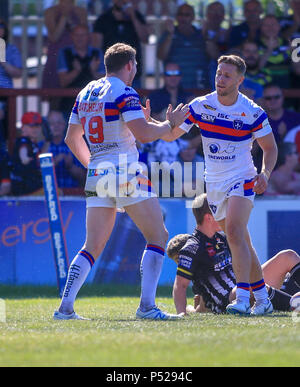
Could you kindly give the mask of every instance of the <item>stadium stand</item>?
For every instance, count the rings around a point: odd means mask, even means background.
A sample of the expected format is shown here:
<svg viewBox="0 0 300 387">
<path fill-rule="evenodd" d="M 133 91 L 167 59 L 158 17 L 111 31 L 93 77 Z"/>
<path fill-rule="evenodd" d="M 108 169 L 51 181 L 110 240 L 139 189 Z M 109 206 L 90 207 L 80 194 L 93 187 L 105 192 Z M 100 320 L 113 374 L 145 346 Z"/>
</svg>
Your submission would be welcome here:
<svg viewBox="0 0 300 387">
<path fill-rule="evenodd" d="M 8 8 L 9 42 L 16 45 L 22 54 L 22 61 L 23 69 L 21 78 L 14 81 L 14 88 L 8 89 L 0 89 L 0 98 L 4 98 L 6 102 L 6 120 L 5 127 L 7 134 L 7 146 L 11 155 L 18 133 L 23 112 L 30 110 L 35 110 L 41 112 L 43 116 L 47 116 L 49 109 L 48 101 L 63 98 L 74 98 L 80 90 L 73 88 L 54 87 L 55 83 L 51 81 L 46 89 L 43 80 L 43 74 L 47 60 L 47 46 L 49 50 L 49 10 L 55 3 L 51 0 L 40 0 L 33 2 L 21 2 L 17 0 L 7 2 Z M 265 15 L 275 15 L 280 24 L 282 38 L 289 39 L 289 44 L 297 36 L 298 30 L 297 24 L 298 16 L 297 2 L 291 2 L 290 6 L 285 2 L 264 2 L 264 8 L 260 11 L 256 0 L 245 1 L 245 7 L 241 8 L 235 1 L 226 2 L 210 2 L 209 7 L 205 2 L 189 1 L 194 6 L 195 14 L 194 25 L 202 29 L 206 41 L 212 37 L 213 28 L 209 11 L 214 8 L 220 11 L 219 27 L 222 32 L 226 31 L 230 32 L 229 45 L 229 51 L 240 53 L 239 48 L 233 41 L 238 37 L 236 30 L 243 29 L 250 20 L 262 20 Z M 167 21 L 169 24 L 175 20 L 178 7 L 182 7 L 183 1 L 168 1 L 164 0 L 152 1 L 147 0 L 139 1 L 134 0 L 134 5 L 146 21 L 150 34 L 147 43 L 142 43 L 142 56 L 145 64 L 142 69 L 140 94 L 146 96 L 154 90 L 162 87 L 163 81 L 163 65 L 155 53 L 163 33 L 163 27 Z M 112 2 L 105 0 L 97 0 L 93 1 L 83 0 L 75 3 L 83 9 L 77 15 L 78 22 L 86 19 L 91 32 L 97 19 L 111 7 Z M 288 73 L 292 80 L 291 84 L 292 88 L 287 88 L 287 82 L 282 91 L 286 101 L 296 110 L 298 106 L 297 100 L 300 96 L 300 89 L 296 87 L 297 63 L 295 61 L 288 66 Z M 198 96 L 207 93 L 210 89 L 188 88 L 188 92 Z M 253 37 L 259 43 L 261 37 L 259 27 Z M 223 47 L 220 40 L 218 44 L 222 53 L 227 51 Z M 62 35 L 65 40 L 68 33 L 66 29 Z M 1 4 L 2 8 L 5 2 Z"/>
</svg>

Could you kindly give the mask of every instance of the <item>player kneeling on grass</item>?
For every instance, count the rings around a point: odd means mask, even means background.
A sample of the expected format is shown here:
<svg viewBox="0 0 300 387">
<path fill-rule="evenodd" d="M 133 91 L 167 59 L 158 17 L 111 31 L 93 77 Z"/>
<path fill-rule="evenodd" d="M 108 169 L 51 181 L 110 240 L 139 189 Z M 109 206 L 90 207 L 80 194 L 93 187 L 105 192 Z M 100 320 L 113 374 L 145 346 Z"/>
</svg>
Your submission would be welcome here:
<svg viewBox="0 0 300 387">
<path fill-rule="evenodd" d="M 107 49 L 104 60 L 106 71 L 106 77 L 91 82 L 79 93 L 72 111 L 65 141 L 78 160 L 88 169 L 85 190 L 87 198 L 86 241 L 70 265 L 67 281 L 59 310 L 54 313 L 54 320 L 83 319 L 74 312 L 74 302 L 95 261 L 100 255 L 111 234 L 115 221 L 117 208 L 123 208 L 142 232 L 147 242 L 141 264 L 142 281 L 140 305 L 136 312 L 136 317 L 142 319 L 169 320 L 183 317 L 166 313 L 157 308 L 155 303 L 156 291 L 163 263 L 165 246 L 168 239 L 168 233 L 164 224 L 159 202 L 147 178 L 139 170 L 134 170 L 130 179 L 128 167 L 138 164 L 137 140 L 143 143 L 150 142 L 170 135 L 174 129 L 183 123 L 189 108 L 180 104 L 173 111 L 169 105 L 165 122 L 155 122 L 150 116 L 149 102 L 143 110 L 139 96 L 131 86 L 137 70 L 136 51 L 130 46 L 119 43 Z M 127 170 L 128 174 L 121 172 Z"/>
<path fill-rule="evenodd" d="M 177 273 L 173 289 L 173 297 L 177 313 L 206 312 L 225 313 L 227 305 L 236 298 L 236 279 L 233 271 L 231 254 L 225 234 L 221 232 L 220 227 L 212 215 L 208 204 L 206 194 L 202 194 L 193 201 L 193 212 L 197 225 L 192 235 L 186 234 L 179 234 L 169 241 L 166 254 L 178 264 Z M 300 256 L 292 250 L 283 250 L 261 266 L 266 280 L 269 297 L 275 310 L 282 311 L 291 311 L 291 297 L 300 291 Z M 187 306 L 187 288 L 192 280 L 195 304 Z M 259 287 L 255 287 L 252 291 L 259 294 Z"/>
</svg>

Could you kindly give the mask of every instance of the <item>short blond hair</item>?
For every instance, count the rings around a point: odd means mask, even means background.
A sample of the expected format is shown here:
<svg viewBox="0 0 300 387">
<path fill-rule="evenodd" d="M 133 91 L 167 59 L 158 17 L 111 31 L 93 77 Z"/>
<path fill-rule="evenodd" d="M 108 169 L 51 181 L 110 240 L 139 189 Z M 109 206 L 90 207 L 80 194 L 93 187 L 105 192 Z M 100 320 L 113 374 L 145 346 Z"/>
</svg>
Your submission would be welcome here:
<svg viewBox="0 0 300 387">
<path fill-rule="evenodd" d="M 247 69 L 245 61 L 240 56 L 236 55 L 222 55 L 218 60 L 218 65 L 222 64 L 220 63 L 225 63 L 230 64 L 236 67 L 237 71 L 242 75 L 244 75 Z"/>
</svg>

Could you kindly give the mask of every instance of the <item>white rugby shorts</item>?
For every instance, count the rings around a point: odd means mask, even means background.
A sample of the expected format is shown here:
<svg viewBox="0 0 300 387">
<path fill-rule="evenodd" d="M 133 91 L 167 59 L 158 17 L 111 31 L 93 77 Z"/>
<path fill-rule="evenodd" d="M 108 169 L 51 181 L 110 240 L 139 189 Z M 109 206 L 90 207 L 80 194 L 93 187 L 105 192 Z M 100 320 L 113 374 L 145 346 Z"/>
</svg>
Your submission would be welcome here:
<svg viewBox="0 0 300 387">
<path fill-rule="evenodd" d="M 253 191 L 254 183 L 253 178 L 238 178 L 237 177 L 221 182 L 210 183 L 206 183 L 207 198 L 209 206 L 214 217 L 216 221 L 220 221 L 226 218 L 226 213 L 228 197 L 235 196 L 243 197 L 251 201 L 253 205 L 255 196 L 255 192 Z"/>
<path fill-rule="evenodd" d="M 128 173 L 128 169 L 126 165 L 116 166 L 110 166 L 107 168 L 104 167 L 96 169 L 88 169 L 85 188 L 86 198 L 86 203 L 87 207 L 98 207 L 123 208 L 157 196 L 148 177 L 139 171 L 132 173 Z"/>
</svg>

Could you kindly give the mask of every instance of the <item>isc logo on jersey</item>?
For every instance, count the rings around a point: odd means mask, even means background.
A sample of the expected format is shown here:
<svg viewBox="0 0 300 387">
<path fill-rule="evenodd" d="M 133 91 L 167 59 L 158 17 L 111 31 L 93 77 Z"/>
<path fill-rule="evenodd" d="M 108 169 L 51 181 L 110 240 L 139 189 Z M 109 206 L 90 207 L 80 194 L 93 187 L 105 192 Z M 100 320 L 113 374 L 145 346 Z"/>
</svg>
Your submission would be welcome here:
<svg viewBox="0 0 300 387">
<path fill-rule="evenodd" d="M 218 113 L 218 118 L 229 120 L 230 120 L 230 116 L 226 114 L 222 113 Z"/>
</svg>

